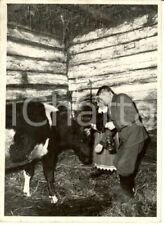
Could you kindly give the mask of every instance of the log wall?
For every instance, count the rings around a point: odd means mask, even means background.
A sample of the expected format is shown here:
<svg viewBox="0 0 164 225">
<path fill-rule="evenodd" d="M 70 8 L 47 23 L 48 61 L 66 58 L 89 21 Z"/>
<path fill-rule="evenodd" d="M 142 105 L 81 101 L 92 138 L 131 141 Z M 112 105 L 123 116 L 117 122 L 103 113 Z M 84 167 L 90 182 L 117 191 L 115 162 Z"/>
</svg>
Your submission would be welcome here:
<svg viewBox="0 0 164 225">
<path fill-rule="evenodd" d="M 52 93 L 57 93 L 59 99 L 63 99 L 66 98 L 68 89 L 68 82 L 66 70 L 67 66 L 66 67 L 67 56 L 64 50 L 64 46 L 57 40 L 54 37 L 33 32 L 25 28 L 20 27 L 11 25 L 8 25 L 7 42 L 7 74 L 6 78 L 7 88 L 6 98 L 8 102 L 15 100 L 16 101 L 21 100 L 28 97 L 47 97 L 51 98 Z"/>
<path fill-rule="evenodd" d="M 109 29 L 103 28 L 75 38 L 69 50 L 69 67 L 68 72 L 69 86 L 69 90 L 73 92 L 72 96 L 73 98 L 73 107 L 76 111 L 78 108 L 78 104 L 84 96 L 90 95 L 90 80 L 92 84 L 92 93 L 95 94 L 100 86 L 109 84 L 116 93 L 126 93 L 131 96 L 138 107 L 141 116 L 146 127 L 150 131 L 156 129 L 156 113 L 157 91 L 157 49 L 158 37 L 157 30 L 158 32 L 157 16 L 152 17 L 150 23 L 150 15 L 144 15 L 143 17 L 137 18 L 130 22 L 125 22 L 117 27 Z M 147 122 L 151 119 L 150 123 Z"/>
</svg>

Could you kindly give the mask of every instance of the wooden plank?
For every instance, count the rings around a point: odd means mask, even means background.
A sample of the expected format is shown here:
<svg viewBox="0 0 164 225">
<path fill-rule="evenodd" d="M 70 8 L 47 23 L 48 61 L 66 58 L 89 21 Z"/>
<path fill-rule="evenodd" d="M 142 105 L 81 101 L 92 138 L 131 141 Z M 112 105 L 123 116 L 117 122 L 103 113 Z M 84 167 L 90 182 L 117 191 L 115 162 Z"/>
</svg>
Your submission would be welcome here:
<svg viewBox="0 0 164 225">
<path fill-rule="evenodd" d="M 145 26 L 146 23 L 148 23 L 149 17 L 149 15 L 147 14 L 145 15 L 137 18 L 130 22 L 126 22 L 126 21 L 118 26 L 110 28 L 111 29 L 105 28 L 97 29 L 96 31 L 92 31 L 85 35 L 80 35 L 73 39 L 73 43 L 75 44 L 83 42 L 86 42 L 94 39 L 98 39 L 103 37 L 105 36 L 114 35 L 126 32 L 136 30 L 134 29 L 139 29 Z M 152 24 L 154 24 L 158 23 L 158 15 L 154 15 L 154 16 L 152 19 Z"/>
<path fill-rule="evenodd" d="M 70 54 L 78 54 L 82 52 L 92 51 L 97 49 L 102 49 L 102 48 L 114 46 L 131 42 L 143 39 L 154 36 L 158 35 L 157 34 L 158 28 L 157 30 L 157 25 L 155 25 L 151 27 L 145 27 L 141 29 L 132 31 L 117 35 L 113 36 L 105 37 L 101 39 L 90 41 L 88 44 L 88 42 L 75 45 L 73 45 L 70 49 Z"/>
<path fill-rule="evenodd" d="M 157 51 L 151 51 L 153 52 L 148 52 L 143 54 L 139 54 L 130 56 L 123 57 L 115 59 L 107 60 L 103 60 L 100 62 L 96 62 L 83 65 L 76 66 L 69 68 L 68 75 L 69 78 L 82 77 L 87 77 L 88 75 L 93 76 L 104 74 L 120 72 L 131 70 L 139 69 L 157 66 Z"/>
<path fill-rule="evenodd" d="M 93 62 L 98 62 L 101 60 L 110 59 L 118 57 L 128 56 L 129 55 L 141 53 L 143 52 L 157 50 L 157 45 L 158 41 L 157 36 L 153 36 L 155 37 L 145 38 L 138 41 L 131 42 L 130 44 L 126 44 L 118 45 L 113 47 L 109 47 L 98 50 L 72 55 L 70 61 L 69 60 L 69 65 L 70 67 L 73 66 L 86 63 Z"/>
<path fill-rule="evenodd" d="M 15 71 L 7 71 L 6 79 L 6 83 L 9 84 L 22 84 L 26 83 L 31 84 L 61 84 L 68 85 L 67 76 L 65 75 L 60 74 L 42 73 L 25 72 Z"/>
<path fill-rule="evenodd" d="M 35 60 L 28 58 L 22 57 L 8 56 L 7 59 L 7 69 L 9 70 L 13 70 L 30 71 L 44 72 L 60 73 L 66 73 L 66 64 L 58 62 L 50 61 Z"/>
<path fill-rule="evenodd" d="M 138 80 L 140 79 L 137 79 L 132 82 L 124 82 L 125 79 L 122 79 L 122 82 L 119 83 L 119 80 L 115 79 L 116 80 L 112 82 L 108 80 L 111 80 L 109 79 L 103 79 L 100 81 L 96 81 L 92 86 L 93 89 L 98 88 L 104 85 L 107 85 L 112 87 L 116 87 L 121 85 L 130 84 L 134 84 L 138 83 L 142 84 L 142 83 L 147 83 L 156 82 L 157 80 L 158 79 L 154 77 L 150 78 L 151 77 L 147 78 L 146 78 L 146 82 L 145 81 L 145 80 L 141 81 Z M 89 82 L 86 81 L 86 84 L 77 84 L 79 83 L 72 85 L 74 84 L 69 85 L 69 90 L 72 91 L 80 91 L 89 89 Z"/>
<path fill-rule="evenodd" d="M 29 45 L 31 44 L 20 43 L 8 40 L 7 43 L 7 54 L 10 55 L 16 55 L 25 56 L 38 59 L 47 60 L 52 60 L 62 62 L 66 62 L 66 56 L 63 51 L 48 49 L 41 47 Z"/>
<path fill-rule="evenodd" d="M 75 79 L 75 74 L 77 75 L 77 79 L 85 78 L 87 77 L 86 74 L 90 74 L 89 80 L 90 79 L 94 76 L 97 77 L 108 75 L 109 76 L 111 74 L 115 74 L 134 71 L 138 70 L 149 69 L 150 69 L 154 67 L 157 67 L 157 60 L 153 60 L 152 62 L 151 60 L 147 62 L 139 62 L 135 64 L 126 65 L 118 66 L 120 65 L 113 67 L 108 67 L 108 64 L 106 68 L 103 68 L 100 70 L 89 72 L 87 70 L 85 74 L 83 70 L 82 73 L 79 74 L 79 73 L 75 71 L 73 75 L 73 70 L 69 75 L 69 79 Z"/>
<path fill-rule="evenodd" d="M 116 74 L 112 74 L 101 76 L 89 77 L 89 76 L 85 78 L 69 80 L 69 90 L 72 91 L 88 89 L 90 81 L 92 82 L 92 88 L 98 88 L 104 85 L 115 86 L 119 86 L 123 84 L 128 84 L 133 83 L 133 84 L 137 82 L 140 83 L 145 83 L 156 82 L 157 80 L 157 68 L 153 68 L 151 69 L 142 70 L 130 71 L 129 73 L 129 71 L 122 73 Z"/>
<path fill-rule="evenodd" d="M 151 90 L 146 91 L 148 90 L 141 91 L 141 90 L 137 92 L 138 91 L 134 92 L 127 92 L 129 91 L 123 92 L 122 91 L 119 93 L 125 93 L 129 95 L 134 101 L 140 100 L 142 98 L 144 100 L 157 99 L 157 91 L 154 89 L 149 89 Z M 74 103 L 76 103 L 80 101 L 83 101 L 83 98 L 86 97 L 87 94 L 89 94 L 89 91 L 87 92 L 73 94 L 72 101 Z M 98 90 L 98 89 L 92 91 L 94 92 L 92 93 L 96 94 Z"/>
<path fill-rule="evenodd" d="M 136 106 L 139 111 L 143 111 L 147 112 L 146 111 L 148 112 L 151 107 L 156 114 L 157 110 L 157 99 L 151 99 L 135 100 L 133 99 L 134 102 Z M 73 101 L 74 105 L 76 103 L 80 103 L 81 101 L 78 102 L 77 100 L 77 102 Z M 94 99 L 95 95 L 93 93 L 93 98 L 91 99 Z M 84 102 L 86 102 L 86 100 L 85 100 L 86 98 L 84 98 Z M 89 100 L 88 102 L 90 102 Z"/>
<path fill-rule="evenodd" d="M 39 91 L 40 90 L 58 90 L 63 89 L 67 90 L 68 89 L 68 85 L 67 84 L 63 85 L 65 84 L 58 85 L 60 84 L 29 84 L 25 83 L 27 84 L 10 84 L 6 85 L 7 89 L 14 89 L 12 90 L 17 89 L 35 89 Z"/>
<path fill-rule="evenodd" d="M 134 99 L 132 100 L 142 100 L 153 99 L 157 99 L 157 82 L 153 82 L 151 83 L 137 84 L 123 85 L 115 87 L 113 87 L 113 90 L 117 93 L 126 93 Z"/>
<path fill-rule="evenodd" d="M 13 100 L 29 98 L 33 97 L 36 98 L 53 95 L 53 94 L 57 93 L 58 96 L 65 96 L 67 94 L 67 90 L 65 89 L 60 89 L 56 90 L 52 89 L 46 90 L 39 90 L 39 91 L 36 89 L 27 89 L 23 88 L 13 89 L 15 90 L 7 88 L 6 96 L 6 100 L 10 101 Z"/>
<path fill-rule="evenodd" d="M 64 45 L 62 44 L 57 40 L 51 36 L 41 34 L 37 33 L 34 32 L 26 29 L 15 27 L 15 28 L 8 25 L 7 34 L 10 38 L 11 37 L 28 41 L 33 41 L 35 43 L 44 44 L 42 45 L 53 47 L 53 48 L 56 47 L 62 49 L 64 49 Z"/>
<path fill-rule="evenodd" d="M 122 86 L 112 87 L 112 88 L 115 93 L 125 93 L 129 95 L 132 99 L 136 101 L 137 100 L 157 99 L 157 82 L 151 82 L 153 83 L 138 84 L 120 85 Z M 79 101 L 79 99 L 84 97 L 85 96 L 90 94 L 90 90 L 88 89 L 89 90 L 79 91 L 74 91 L 72 94 L 73 102 L 78 101 Z M 96 94 L 98 89 L 93 89 L 92 92 L 94 94 Z"/>
<path fill-rule="evenodd" d="M 33 100 L 43 102 L 45 102 L 49 104 L 53 104 L 52 101 L 52 94 L 51 96 L 49 92 L 49 95 L 45 95 L 37 97 L 34 97 Z M 6 99 L 6 104 L 12 104 L 13 102 L 18 103 L 18 102 L 22 102 L 28 98 L 25 97 L 20 98 L 10 99 L 11 98 Z M 61 102 L 61 103 L 65 103 L 65 105 L 68 101 L 68 99 L 67 95 L 61 95 L 63 96 L 58 96 L 57 99 L 57 104 Z M 18 96 L 19 98 L 19 95 Z M 55 103 L 54 104 L 55 106 Z"/>
<path fill-rule="evenodd" d="M 90 80 L 92 83 L 100 80 L 100 81 L 104 79 L 109 79 L 108 82 L 110 82 L 112 85 L 112 82 L 116 80 L 120 80 L 122 82 L 124 79 L 126 82 L 127 78 L 130 83 L 136 80 L 137 79 L 144 79 L 154 76 L 152 77 L 157 77 L 157 65 L 156 67 L 148 68 L 144 68 L 140 70 L 127 71 L 118 73 L 113 73 L 96 76 L 91 76 L 80 78 L 76 77 L 74 78 L 70 78 L 69 81 L 70 84 L 75 84 L 79 83 L 80 84 L 84 84 Z M 94 85 L 93 83 L 92 85 Z M 118 82 L 119 84 L 119 81 Z"/>
<path fill-rule="evenodd" d="M 122 33 L 129 31 L 133 31 L 134 30 L 139 29 L 145 26 L 145 24 L 147 24 L 149 19 L 149 15 L 144 15 L 144 16 L 136 18 L 135 20 L 130 22 L 126 22 L 126 21 L 118 26 L 110 28 L 111 29 L 105 28 L 97 29 L 96 31 L 92 31 L 85 35 L 80 35 L 75 38 L 74 38 L 73 42 L 74 44 L 78 43 L 85 42 L 95 39 L 97 39 L 101 38 L 105 36 L 114 35 Z M 152 24 L 157 24 L 158 22 L 158 15 L 154 15 L 154 16 L 152 19 Z"/>
<path fill-rule="evenodd" d="M 137 102 L 137 104 L 136 104 L 138 112 L 140 113 L 142 118 L 145 117 L 145 118 L 148 117 L 156 117 L 157 115 L 157 108 L 155 102 L 154 104 L 152 100 L 150 101 L 145 101 L 147 100 L 140 101 L 140 100 L 138 101 L 134 101 L 135 103 Z M 74 106 L 80 103 L 77 101 L 76 103 L 74 100 L 73 104 Z M 144 105 L 144 108 L 141 106 Z M 155 99 L 154 101 L 156 101 Z M 138 103 L 139 101 L 139 105 Z"/>
</svg>

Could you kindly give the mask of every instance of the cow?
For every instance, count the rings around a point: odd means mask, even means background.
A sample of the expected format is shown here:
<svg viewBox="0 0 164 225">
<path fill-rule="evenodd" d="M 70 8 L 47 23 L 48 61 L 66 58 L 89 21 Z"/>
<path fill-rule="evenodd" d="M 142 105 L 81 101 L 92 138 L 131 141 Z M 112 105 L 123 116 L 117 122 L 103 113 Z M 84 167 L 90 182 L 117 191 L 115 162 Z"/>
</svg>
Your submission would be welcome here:
<svg viewBox="0 0 164 225">
<path fill-rule="evenodd" d="M 13 129 L 13 142 L 9 148 L 9 155 L 12 161 L 16 165 L 24 165 L 24 176 L 25 180 L 24 185 L 24 189 L 23 191 L 26 196 L 30 197 L 30 183 L 32 178 L 34 174 L 35 165 L 38 160 L 41 160 L 45 177 L 47 182 L 49 197 L 52 203 L 56 203 L 58 201 L 57 197 L 55 193 L 54 182 L 54 174 L 55 166 L 57 162 L 59 154 L 64 150 L 69 149 L 73 149 L 75 153 L 79 158 L 82 163 L 87 164 L 91 163 L 92 153 L 92 139 L 88 138 L 84 130 L 78 123 L 75 119 L 72 118 L 71 119 L 67 109 L 57 109 L 56 107 L 40 102 L 30 101 L 26 106 L 24 103 L 20 103 L 16 104 L 15 115 L 11 105 L 7 105 L 6 112 L 7 117 L 6 122 L 6 128 Z M 11 112 L 13 121 L 13 114 L 17 124 L 11 125 Z M 69 119 L 69 125 L 68 122 L 68 117 Z"/>
</svg>

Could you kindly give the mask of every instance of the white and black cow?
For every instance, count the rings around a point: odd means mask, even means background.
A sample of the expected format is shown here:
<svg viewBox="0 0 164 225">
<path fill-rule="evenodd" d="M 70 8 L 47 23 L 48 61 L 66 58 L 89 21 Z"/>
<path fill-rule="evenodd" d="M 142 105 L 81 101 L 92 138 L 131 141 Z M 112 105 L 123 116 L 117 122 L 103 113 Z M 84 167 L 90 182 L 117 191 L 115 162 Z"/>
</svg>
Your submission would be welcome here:
<svg viewBox="0 0 164 225">
<path fill-rule="evenodd" d="M 14 135 L 13 142 L 9 149 L 9 154 L 12 161 L 17 165 L 28 164 L 24 166 L 24 175 L 25 179 L 24 188 L 24 193 L 28 196 L 30 196 L 30 182 L 34 174 L 34 170 L 36 162 L 36 159 L 40 159 L 42 162 L 44 174 L 47 181 L 49 195 L 51 202 L 56 203 L 58 199 L 55 194 L 54 183 L 54 171 L 58 156 L 61 151 L 65 149 L 73 149 L 83 163 L 87 164 L 91 162 L 91 154 L 92 156 L 91 147 L 91 142 L 86 137 L 85 133 L 78 123 L 73 119 L 71 121 L 71 126 L 67 124 L 68 118 L 67 111 L 59 110 L 53 106 L 38 102 L 29 102 L 27 107 L 25 107 L 24 103 L 20 103 L 16 104 L 16 109 L 14 114 L 13 113 L 12 105 L 7 105 L 6 112 L 7 117 L 6 120 L 6 128 L 10 129 L 14 129 Z M 14 115 L 15 116 L 16 125 L 10 125 Z M 53 118 L 56 118 L 56 121 L 53 125 L 52 116 L 53 112 Z M 26 108 L 24 113 L 24 108 Z"/>
</svg>

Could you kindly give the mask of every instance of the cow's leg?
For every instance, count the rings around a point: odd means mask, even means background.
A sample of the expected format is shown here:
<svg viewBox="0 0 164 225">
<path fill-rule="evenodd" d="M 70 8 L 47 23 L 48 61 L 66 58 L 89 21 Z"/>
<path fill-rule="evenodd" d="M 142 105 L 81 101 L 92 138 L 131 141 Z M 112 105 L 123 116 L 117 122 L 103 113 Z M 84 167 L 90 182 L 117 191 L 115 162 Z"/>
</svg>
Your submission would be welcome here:
<svg viewBox="0 0 164 225">
<path fill-rule="evenodd" d="M 55 204 L 56 202 L 57 204 L 58 199 L 56 195 L 55 196 L 54 180 L 54 170 L 56 162 L 57 159 L 56 159 L 54 154 L 53 153 L 49 153 L 43 157 L 42 160 L 44 174 L 47 181 L 48 190 L 49 194 L 49 197 L 51 201 L 51 203 Z"/>
<path fill-rule="evenodd" d="M 32 196 L 31 195 L 30 190 L 30 185 L 32 178 L 34 174 L 35 164 L 34 162 L 31 163 L 25 167 L 24 172 L 24 180 L 25 178 L 24 183 L 23 193 L 28 197 Z"/>
</svg>

